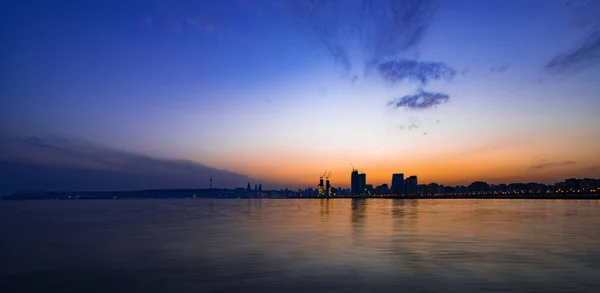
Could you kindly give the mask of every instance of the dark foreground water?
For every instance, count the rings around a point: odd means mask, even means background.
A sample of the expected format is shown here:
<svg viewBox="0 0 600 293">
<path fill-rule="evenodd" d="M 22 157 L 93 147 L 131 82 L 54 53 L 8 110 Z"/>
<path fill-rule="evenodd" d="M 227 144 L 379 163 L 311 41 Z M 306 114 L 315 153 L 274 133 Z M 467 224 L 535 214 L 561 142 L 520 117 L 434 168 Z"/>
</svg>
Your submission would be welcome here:
<svg viewBox="0 0 600 293">
<path fill-rule="evenodd" d="M 247 200 L 132 200 L 0 202 L 0 292 L 600 292 L 600 201 L 515 200 L 290 200 Z"/>
</svg>

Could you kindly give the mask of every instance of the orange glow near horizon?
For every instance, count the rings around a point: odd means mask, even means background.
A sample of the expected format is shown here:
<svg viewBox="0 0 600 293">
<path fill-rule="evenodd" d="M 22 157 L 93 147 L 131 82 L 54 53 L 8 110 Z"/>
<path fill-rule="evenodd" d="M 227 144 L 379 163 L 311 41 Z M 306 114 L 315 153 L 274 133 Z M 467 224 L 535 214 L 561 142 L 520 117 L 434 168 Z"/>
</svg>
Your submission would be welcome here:
<svg viewBox="0 0 600 293">
<path fill-rule="evenodd" d="M 553 149 L 541 149 L 539 144 L 515 144 L 486 147 L 467 148 L 436 153 L 436 148 L 432 147 L 422 150 L 411 157 L 400 155 L 393 157 L 388 151 L 378 152 L 364 152 L 361 156 L 353 155 L 351 150 L 331 151 L 317 155 L 311 153 L 291 150 L 276 150 L 256 152 L 254 156 L 240 154 L 217 159 L 224 169 L 240 172 L 253 178 L 295 187 L 307 187 L 316 186 L 321 175 L 326 171 L 331 171 L 333 175 L 331 180 L 334 187 L 348 187 L 350 183 L 351 164 L 367 174 L 367 183 L 376 186 L 384 183 L 391 184 L 392 173 L 404 173 L 406 177 L 417 174 L 420 184 L 434 182 L 446 185 L 467 185 L 474 181 L 485 181 L 491 183 L 531 182 L 552 183 L 572 177 L 591 177 L 598 176 L 598 170 L 593 171 L 592 167 L 600 164 L 600 151 L 590 147 L 574 149 L 567 142 L 553 145 Z M 552 160 L 531 158 L 547 158 L 556 158 Z M 535 168 L 536 164 L 543 167 Z"/>
</svg>

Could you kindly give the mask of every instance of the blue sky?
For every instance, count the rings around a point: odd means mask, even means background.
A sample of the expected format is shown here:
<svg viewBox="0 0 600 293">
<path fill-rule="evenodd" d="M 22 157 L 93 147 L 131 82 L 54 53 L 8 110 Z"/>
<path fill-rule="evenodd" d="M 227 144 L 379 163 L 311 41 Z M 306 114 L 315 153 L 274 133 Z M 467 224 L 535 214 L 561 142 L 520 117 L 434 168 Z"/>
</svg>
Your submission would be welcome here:
<svg viewBox="0 0 600 293">
<path fill-rule="evenodd" d="M 88 141 L 110 148 L 163 159 L 187 160 L 278 184 L 309 187 L 323 170 L 332 170 L 344 186 L 350 163 L 365 169 L 374 185 L 388 181 L 392 171 L 415 174 L 424 180 L 448 184 L 465 183 L 476 179 L 551 182 L 567 176 L 597 176 L 600 155 L 599 44 L 600 6 L 592 2 L 552 0 L 487 0 L 396 1 L 403 10 L 400 19 L 389 18 L 390 1 L 375 1 L 365 10 L 366 1 L 230 1 L 15 1 L 3 4 L 0 50 L 3 71 L 0 92 L 0 118 L 2 135 L 10 138 L 57 137 Z M 392 83 L 383 80 L 378 64 L 389 61 L 401 68 L 403 59 L 418 64 L 446 64 L 454 73 L 435 80 L 430 69 L 418 67 L 430 80 L 426 84 L 400 76 Z M 422 91 L 447 96 L 447 100 L 435 100 L 438 105 L 424 109 L 388 107 L 388 103 L 416 93 Z M 545 162 L 568 162 L 574 163 L 533 174 L 529 166 Z M 423 14 L 409 13 L 410 3 L 423 5 Z M 405 71 L 412 78 L 416 71 Z"/>
</svg>

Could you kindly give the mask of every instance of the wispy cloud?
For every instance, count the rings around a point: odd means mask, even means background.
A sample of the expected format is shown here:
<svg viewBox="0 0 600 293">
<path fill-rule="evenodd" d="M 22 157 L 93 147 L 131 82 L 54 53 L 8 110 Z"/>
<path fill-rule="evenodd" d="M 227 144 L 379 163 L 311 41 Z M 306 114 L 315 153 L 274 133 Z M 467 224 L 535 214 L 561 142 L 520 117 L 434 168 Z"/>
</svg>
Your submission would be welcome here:
<svg viewBox="0 0 600 293">
<path fill-rule="evenodd" d="M 419 128 L 420 126 L 416 124 L 411 124 L 407 125 L 399 125 L 399 129 L 402 130 L 406 129 L 410 131 L 411 130 Z"/>
<path fill-rule="evenodd" d="M 292 12 L 294 16 L 303 27 L 309 28 L 329 52 L 331 56 L 347 73 L 351 71 L 360 72 L 360 67 L 367 67 L 378 64 L 384 60 L 396 58 L 402 53 L 420 43 L 430 25 L 434 14 L 437 9 L 436 0 L 372 0 L 350 1 L 322 0 L 290 0 L 285 2 Z"/>
<path fill-rule="evenodd" d="M 253 181 L 248 176 L 228 171 L 210 167 L 200 163 L 189 161 L 158 158 L 140 154 L 117 150 L 80 140 L 73 140 L 54 138 L 31 137 L 27 138 L 6 138 L 0 137 L 0 178 L 2 188 L 9 188 L 13 191 L 20 189 L 95 189 L 108 190 L 158 188 L 200 188 L 207 187 L 209 176 L 222 187 L 244 186 L 248 181 Z"/>
<path fill-rule="evenodd" d="M 420 122 L 421 121 L 414 117 L 410 117 L 409 119 L 409 123 L 408 128 L 410 130 L 414 129 L 419 128 Z"/>
<path fill-rule="evenodd" d="M 580 70 L 600 64 L 600 1 L 590 0 L 588 1 L 573 1 L 569 2 L 568 6 L 576 6 L 573 18 L 573 24 L 582 31 L 582 39 L 572 48 L 553 57 L 545 66 L 546 70 L 552 72 L 572 72 Z"/>
<path fill-rule="evenodd" d="M 414 129 L 418 129 L 419 128 L 421 123 L 420 120 L 414 117 L 410 117 L 408 122 L 407 124 L 403 124 L 399 126 L 399 129 L 402 130 L 406 129 L 410 131 Z"/>
<path fill-rule="evenodd" d="M 492 66 L 489 70 L 490 72 L 495 73 L 502 73 L 506 71 L 510 68 L 510 65 L 508 64 L 501 64 L 503 65 Z"/>
<path fill-rule="evenodd" d="M 412 80 L 420 82 L 421 85 L 425 85 L 434 80 L 438 80 L 444 78 L 450 81 L 456 74 L 456 70 L 442 62 L 433 62 L 409 60 L 401 60 L 397 61 L 390 61 L 382 63 L 378 67 L 381 77 L 386 81 L 390 83 L 395 83 L 407 80 Z"/>
<path fill-rule="evenodd" d="M 400 53 L 413 47 L 420 43 L 431 24 L 434 15 L 437 9 L 437 1 L 433 0 L 364 0 L 362 7 L 364 11 L 362 13 L 371 17 L 370 19 L 366 19 L 364 23 L 372 23 L 370 27 L 373 35 L 369 37 L 374 41 L 370 47 L 373 60 L 381 60 L 385 58 L 395 57 Z"/>
<path fill-rule="evenodd" d="M 448 101 L 450 97 L 446 94 L 438 93 L 426 92 L 421 89 L 419 89 L 417 93 L 413 95 L 409 95 L 398 98 L 389 102 L 387 107 L 398 108 L 405 108 L 413 110 L 421 110 L 434 108 Z"/>
<path fill-rule="evenodd" d="M 589 35 L 587 39 L 575 48 L 569 51 L 556 56 L 546 64 L 545 68 L 550 71 L 558 72 L 571 71 L 575 71 L 599 64 L 600 62 L 600 30 L 599 30 Z"/>
<path fill-rule="evenodd" d="M 354 84 L 363 74 L 372 70 L 378 73 L 376 76 L 391 84 L 406 81 L 417 81 L 421 89 L 430 82 L 441 79 L 451 80 L 457 73 L 455 69 L 443 62 L 409 60 L 405 57 L 408 51 L 416 49 L 431 25 L 438 7 L 437 0 L 369 0 L 349 1 L 327 0 L 287 0 L 286 4 L 302 27 L 309 29 L 329 52 L 336 64 L 342 68 L 345 76 Z M 395 107 L 405 107 L 413 109 L 431 108 L 448 100 L 449 96 L 444 94 L 437 94 L 420 91 L 416 95 L 404 97 L 389 103 Z"/>
<path fill-rule="evenodd" d="M 544 169 L 561 167 L 573 165 L 577 164 L 576 162 L 572 161 L 562 161 L 560 162 L 545 162 L 537 164 L 530 166 L 530 169 L 538 169 L 536 170 Z"/>
</svg>

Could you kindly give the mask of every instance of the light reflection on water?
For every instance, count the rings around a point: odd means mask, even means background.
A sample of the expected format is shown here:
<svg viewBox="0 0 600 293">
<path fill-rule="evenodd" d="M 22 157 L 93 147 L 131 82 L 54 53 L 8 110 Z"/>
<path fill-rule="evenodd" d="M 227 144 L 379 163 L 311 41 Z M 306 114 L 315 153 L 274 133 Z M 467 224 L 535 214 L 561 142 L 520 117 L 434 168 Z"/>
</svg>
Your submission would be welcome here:
<svg viewBox="0 0 600 293">
<path fill-rule="evenodd" d="M 600 203 L 596 201 L 518 200 L 389 200 L 385 199 L 291 200 L 140 200 L 0 202 L 0 292 L 318 292 L 600 292 Z"/>
</svg>

